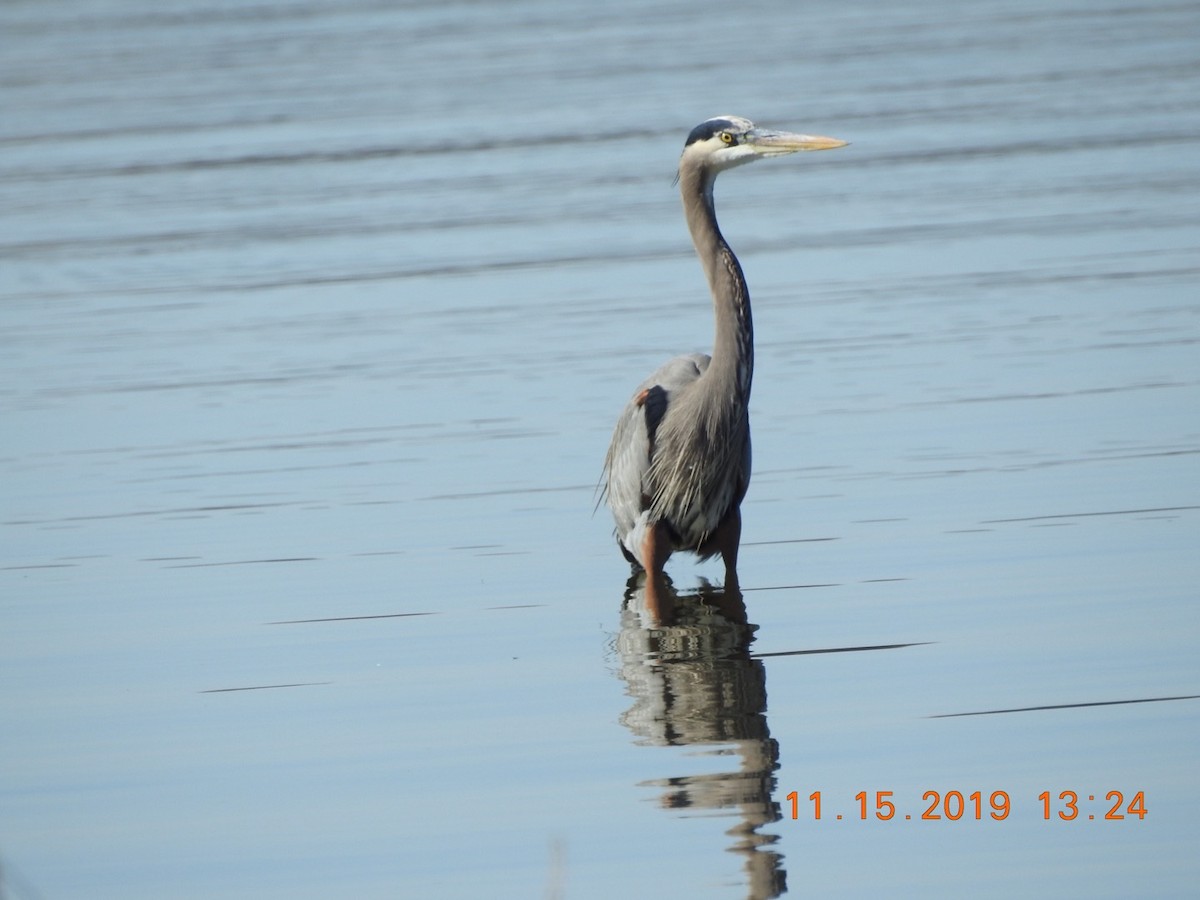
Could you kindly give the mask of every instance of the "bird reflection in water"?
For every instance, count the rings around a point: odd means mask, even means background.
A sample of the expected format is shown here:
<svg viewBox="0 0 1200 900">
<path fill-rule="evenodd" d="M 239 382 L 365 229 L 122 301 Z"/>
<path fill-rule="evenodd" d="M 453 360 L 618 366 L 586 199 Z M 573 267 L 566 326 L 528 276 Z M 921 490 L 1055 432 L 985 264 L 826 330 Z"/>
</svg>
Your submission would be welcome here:
<svg viewBox="0 0 1200 900">
<path fill-rule="evenodd" d="M 778 897 L 787 891 L 782 855 L 770 848 L 779 836 L 760 832 L 761 828 L 782 818 L 779 804 L 773 798 L 779 761 L 778 743 L 770 736 L 766 716 L 765 670 L 762 661 L 749 656 L 756 626 L 749 623 L 741 591 L 727 591 L 705 584 L 696 591 L 678 593 L 668 584 L 647 596 L 644 577 L 634 576 L 627 586 L 617 642 L 621 675 L 634 702 L 621 719 L 643 745 L 706 747 L 705 755 L 738 758 L 737 770 L 652 780 L 642 785 L 663 789 L 661 802 L 664 808 L 739 816 L 740 822 L 726 832 L 734 839 L 729 851 L 743 856 L 750 900 Z"/>
</svg>

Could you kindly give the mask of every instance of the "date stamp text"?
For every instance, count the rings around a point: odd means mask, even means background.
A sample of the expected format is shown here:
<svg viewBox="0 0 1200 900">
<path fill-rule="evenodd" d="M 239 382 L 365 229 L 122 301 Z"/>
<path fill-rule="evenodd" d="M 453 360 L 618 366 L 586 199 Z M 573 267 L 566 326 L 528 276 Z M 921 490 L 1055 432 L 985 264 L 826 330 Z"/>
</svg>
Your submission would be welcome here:
<svg viewBox="0 0 1200 900">
<path fill-rule="evenodd" d="M 1015 811 L 1010 793 L 1004 790 L 963 792 L 958 790 L 926 790 L 917 803 L 905 804 L 891 790 L 860 791 L 848 802 L 836 809 L 828 808 L 821 790 L 815 790 L 804 799 L 797 790 L 785 795 L 791 819 L 883 821 L 903 820 L 934 821 L 1004 821 Z M 1128 819 L 1144 820 L 1148 814 L 1144 790 L 1129 794 L 1120 790 L 1110 790 L 1104 793 L 1081 793 L 1071 789 L 1055 792 L 1047 790 L 1037 795 L 1034 801 L 1027 804 L 1027 814 L 1039 815 L 1044 821 L 1120 821 Z"/>
</svg>

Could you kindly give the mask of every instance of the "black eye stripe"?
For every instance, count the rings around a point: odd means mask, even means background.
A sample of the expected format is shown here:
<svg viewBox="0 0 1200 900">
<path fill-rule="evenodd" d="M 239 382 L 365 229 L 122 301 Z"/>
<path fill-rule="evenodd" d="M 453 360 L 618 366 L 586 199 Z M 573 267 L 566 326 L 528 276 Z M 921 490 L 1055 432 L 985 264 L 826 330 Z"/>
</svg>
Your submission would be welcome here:
<svg viewBox="0 0 1200 900">
<path fill-rule="evenodd" d="M 731 121 L 723 119 L 713 119 L 702 123 L 694 128 L 688 137 L 685 147 L 695 142 L 708 140 L 720 132 L 728 130 L 732 133 L 735 129 Z"/>
</svg>

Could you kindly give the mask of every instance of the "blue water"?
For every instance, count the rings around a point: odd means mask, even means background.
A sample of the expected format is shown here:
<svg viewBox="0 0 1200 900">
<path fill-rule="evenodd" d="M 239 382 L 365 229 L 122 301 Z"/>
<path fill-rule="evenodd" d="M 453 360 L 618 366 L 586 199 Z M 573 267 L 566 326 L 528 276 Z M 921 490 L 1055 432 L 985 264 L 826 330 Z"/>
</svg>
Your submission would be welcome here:
<svg viewBox="0 0 1200 900">
<path fill-rule="evenodd" d="M 1197 879 L 1200 584 L 1200 194 L 1200 13 L 1193 3 L 662 3 L 90 2 L 0 6 L 0 468 L 0 895 L 24 898 L 500 897 L 1047 896 L 1191 896 Z M 634 386 L 668 356 L 711 346 L 711 308 L 670 181 L 683 138 L 697 121 L 724 112 L 851 141 L 848 149 L 767 162 L 723 176 L 716 189 L 721 223 L 746 268 L 756 313 L 755 474 L 743 511 L 743 608 L 718 589 L 720 565 L 671 560 L 680 606 L 666 624 L 645 611 L 594 495 L 612 422 Z M 951 792 L 980 792 L 981 818 L 920 818 Z M 999 790 L 1011 799 L 1002 821 L 989 817 Z"/>
</svg>

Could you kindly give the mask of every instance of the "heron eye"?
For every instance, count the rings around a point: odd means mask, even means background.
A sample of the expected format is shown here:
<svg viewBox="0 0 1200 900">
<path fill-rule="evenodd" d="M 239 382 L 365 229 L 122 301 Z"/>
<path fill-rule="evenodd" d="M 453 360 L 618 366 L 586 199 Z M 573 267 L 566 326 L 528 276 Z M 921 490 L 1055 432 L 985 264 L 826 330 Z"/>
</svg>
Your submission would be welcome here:
<svg viewBox="0 0 1200 900">
<path fill-rule="evenodd" d="M 727 131 L 720 132 L 720 138 L 723 143 L 727 144 L 731 144 L 735 143 L 735 136 L 731 133 Z"/>
</svg>

